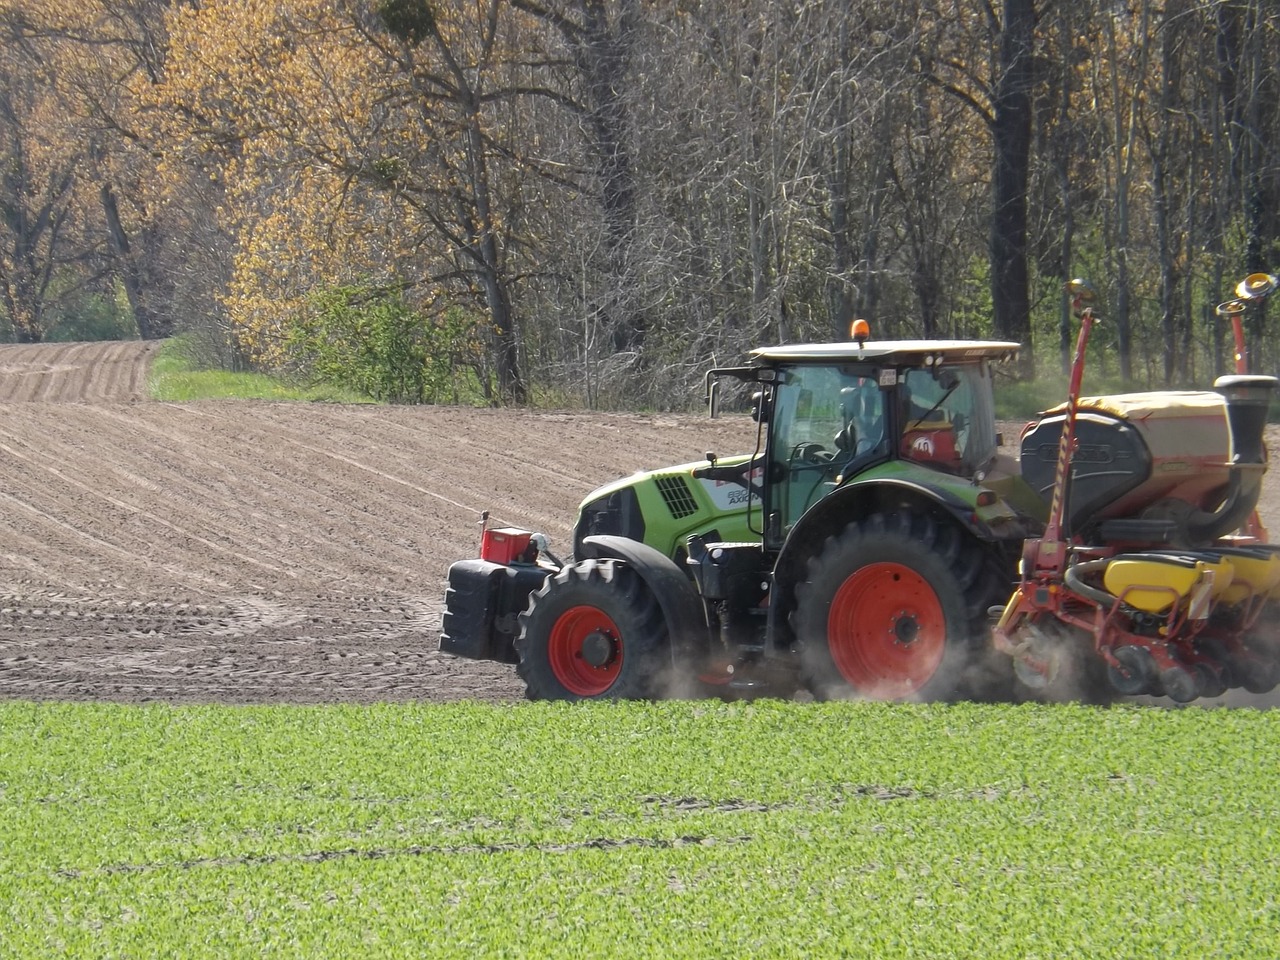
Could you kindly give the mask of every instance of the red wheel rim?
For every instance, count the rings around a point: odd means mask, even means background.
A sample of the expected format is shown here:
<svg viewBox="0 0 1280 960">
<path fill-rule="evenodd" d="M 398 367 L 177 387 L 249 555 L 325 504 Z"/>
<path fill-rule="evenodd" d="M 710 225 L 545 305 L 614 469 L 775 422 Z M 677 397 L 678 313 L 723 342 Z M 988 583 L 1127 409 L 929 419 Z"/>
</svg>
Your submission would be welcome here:
<svg viewBox="0 0 1280 960">
<path fill-rule="evenodd" d="M 551 630 L 548 650 L 550 665 L 557 680 L 571 693 L 585 697 L 597 696 L 607 691 L 615 682 L 620 672 L 623 656 L 621 634 L 613 620 L 596 607 L 584 605 L 570 608 L 558 618 Z"/>
<path fill-rule="evenodd" d="M 941 664 L 946 642 L 946 622 L 941 603 L 931 585 L 917 571 L 898 563 L 882 562 L 861 567 L 845 580 L 834 596 L 828 617 L 828 644 L 837 671 L 861 694 L 878 699 L 896 699 L 909 696 L 930 680 Z"/>
</svg>

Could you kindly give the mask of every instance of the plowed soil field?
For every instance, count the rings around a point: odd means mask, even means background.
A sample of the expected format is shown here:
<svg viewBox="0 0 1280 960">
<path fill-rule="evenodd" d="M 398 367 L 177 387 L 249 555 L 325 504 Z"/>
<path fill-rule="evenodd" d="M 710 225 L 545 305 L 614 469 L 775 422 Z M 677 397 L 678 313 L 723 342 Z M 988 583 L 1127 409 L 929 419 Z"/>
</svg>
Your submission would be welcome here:
<svg viewBox="0 0 1280 960">
<path fill-rule="evenodd" d="M 456 659 L 436 652 L 447 566 L 476 553 L 480 511 L 490 510 L 492 522 L 542 530 L 565 549 L 576 506 L 590 489 L 636 470 L 753 448 L 754 424 L 742 417 L 711 421 L 696 415 L 628 415 L 227 401 L 174 404 L 146 400 L 146 379 L 154 343 L 0 345 L 0 698 L 253 703 L 356 702 L 520 698 L 522 688 L 510 667 Z M 1276 480 L 1269 481 L 1264 518 L 1280 529 Z"/>
<path fill-rule="evenodd" d="M 701 458 L 702 452 L 751 450 L 755 426 L 744 418 L 592 414 L 228 401 L 171 404 L 146 400 L 146 378 L 154 343 L 0 345 L 0 698 L 188 702 L 348 702 L 519 698 L 523 691 L 510 667 L 461 660 L 436 652 L 447 567 L 452 561 L 477 554 L 480 511 L 490 510 L 492 522 L 542 530 L 565 552 L 577 503 L 593 488 L 635 470 Z"/>
</svg>

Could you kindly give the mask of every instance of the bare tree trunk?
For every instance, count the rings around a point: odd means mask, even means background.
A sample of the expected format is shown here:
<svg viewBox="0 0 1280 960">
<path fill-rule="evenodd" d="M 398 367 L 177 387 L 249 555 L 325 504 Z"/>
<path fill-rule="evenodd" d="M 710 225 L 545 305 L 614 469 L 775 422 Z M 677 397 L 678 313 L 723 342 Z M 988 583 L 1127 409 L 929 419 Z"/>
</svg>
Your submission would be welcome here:
<svg viewBox="0 0 1280 960">
<path fill-rule="evenodd" d="M 515 320 L 503 270 L 502 253 L 497 236 L 488 163 L 488 149 L 481 124 L 481 99 L 471 83 L 466 69 L 457 61 L 449 44 L 433 21 L 431 35 L 454 83 L 453 97 L 461 115 L 464 130 L 466 179 L 461 196 L 460 217 L 467 226 L 469 242 L 464 248 L 480 278 L 496 342 L 495 360 L 499 389 L 503 399 L 522 404 L 528 397 L 520 370 Z"/>
<path fill-rule="evenodd" d="M 834 336 L 838 339 L 848 335 L 848 325 L 854 318 L 855 305 L 847 279 L 854 266 L 849 233 L 851 228 L 847 182 L 849 169 L 848 148 L 842 141 L 834 145 L 827 180 L 832 238 L 832 272 L 834 276 L 828 283 L 828 298 Z"/>
<path fill-rule="evenodd" d="M 1076 32 L 1069 16 L 1069 4 L 1058 4 L 1057 29 L 1061 46 L 1062 70 L 1058 108 L 1052 145 L 1054 174 L 1056 178 L 1062 215 L 1062 224 L 1059 246 L 1060 279 L 1065 283 L 1073 277 L 1075 218 L 1073 182 L 1072 75 L 1071 63 L 1073 56 Z M 1073 317 L 1069 297 L 1063 295 L 1061 301 L 1058 324 L 1058 345 L 1060 366 L 1064 375 L 1069 373 L 1072 360 L 1073 336 Z"/>
<path fill-rule="evenodd" d="M 861 186 L 863 201 L 860 242 L 857 250 L 861 281 L 857 288 L 853 312 L 855 316 L 875 317 L 879 314 L 881 293 L 880 274 L 882 267 L 880 259 L 881 236 L 884 229 L 883 214 L 892 157 L 892 139 L 893 101 L 886 97 L 886 103 L 882 104 L 872 122 L 873 135 L 869 146 L 871 174 L 866 184 Z M 847 325 L 840 335 L 848 337 Z M 843 188 L 850 191 L 850 184 L 846 181 Z"/>
<path fill-rule="evenodd" d="M 500 251 L 493 220 L 488 172 L 482 134 L 478 125 L 478 113 L 473 113 L 468 129 L 470 174 L 468 188 L 476 218 L 471 227 L 473 243 L 468 248 L 480 276 L 496 342 L 496 367 L 500 392 L 504 398 L 517 403 L 526 402 L 527 392 L 520 371 L 515 323 L 510 296 L 502 270 Z"/>
<path fill-rule="evenodd" d="M 533 16 L 557 30 L 586 89 L 582 110 L 599 183 L 603 224 L 604 288 L 593 311 L 601 317 L 615 352 L 642 351 L 647 333 L 644 313 L 632 300 L 632 250 L 636 226 L 636 183 L 632 154 L 632 135 L 628 104 L 628 71 L 641 10 L 638 0 L 572 0 L 558 4 L 542 0 L 510 0 L 513 7 Z"/>
<path fill-rule="evenodd" d="M 100 188 L 100 198 L 106 222 L 110 247 L 118 267 L 118 272 L 134 317 L 141 338 L 145 340 L 164 338 L 172 332 L 168 324 L 160 323 L 151 309 L 140 269 L 120 217 L 118 202 L 111 185 L 104 182 Z"/>
<path fill-rule="evenodd" d="M 1034 38 L 1036 19 L 1035 0 L 1004 0 L 998 77 L 995 93 L 992 127 L 995 157 L 993 184 L 993 211 L 990 243 L 992 295 L 996 336 L 1031 344 L 1029 280 L 1027 254 L 1027 189 L 1032 137 L 1032 87 L 1034 80 Z M 1020 372 L 1028 378 L 1034 374 L 1034 352 L 1029 348 L 1020 352 Z"/>
<path fill-rule="evenodd" d="M 1131 188 L 1137 160 L 1137 115 L 1143 91 L 1140 83 L 1149 55 L 1148 43 L 1151 0 L 1142 0 L 1135 50 L 1132 44 L 1122 47 L 1117 36 L 1115 17 L 1105 17 L 1110 65 L 1110 88 L 1112 115 L 1112 135 L 1111 154 L 1114 165 L 1114 216 L 1113 261 L 1116 287 L 1115 322 L 1118 361 L 1121 378 L 1128 384 L 1133 377 L 1132 318 L 1129 255 L 1131 239 Z M 1125 90 L 1121 80 L 1121 62 L 1129 60 L 1135 61 L 1130 74 L 1135 80 L 1130 90 Z"/>
<path fill-rule="evenodd" d="M 1175 335 L 1187 345 L 1176 373 L 1183 383 L 1194 383 L 1197 354 L 1195 335 L 1195 320 L 1196 308 L 1194 299 L 1196 271 L 1189 267 L 1181 272 L 1182 291 L 1178 312 L 1179 321 Z M 1182 256 L 1188 265 L 1193 264 L 1201 243 L 1197 220 L 1200 209 L 1196 190 L 1187 190 L 1184 196 L 1185 204 L 1184 218 L 1186 230 L 1182 246 Z M 1203 160 L 1200 149 L 1193 145 L 1186 166 L 1186 170 L 1201 169 L 1200 164 Z"/>
<path fill-rule="evenodd" d="M 1211 132 L 1209 169 L 1210 189 L 1209 235 L 1206 240 L 1206 249 L 1210 256 L 1209 292 L 1214 300 L 1222 300 L 1225 269 L 1225 236 L 1228 217 L 1227 198 L 1232 180 L 1232 125 L 1230 121 L 1235 99 L 1235 76 L 1227 38 L 1228 26 L 1223 5 L 1216 5 L 1212 12 L 1210 21 L 1204 25 L 1213 33 L 1216 68 L 1212 93 L 1207 97 L 1208 128 Z M 1204 316 L 1211 329 L 1214 373 L 1225 371 L 1224 325 L 1218 321 L 1211 308 L 1205 305 Z"/>
<path fill-rule="evenodd" d="M 36 306 L 35 284 L 27 278 L 7 274 L 0 277 L 5 308 L 9 314 L 16 343 L 37 343 L 43 340 L 43 330 Z"/>
<path fill-rule="evenodd" d="M 1266 257 L 1268 210 L 1263 183 L 1267 149 L 1263 118 L 1263 92 L 1268 67 L 1274 68 L 1275 53 L 1269 47 L 1270 57 L 1265 53 L 1260 21 L 1261 11 L 1253 0 L 1247 4 L 1244 27 L 1245 45 L 1244 53 L 1245 79 L 1244 89 L 1248 91 L 1244 115 L 1247 131 L 1243 144 L 1245 248 L 1245 265 L 1247 273 L 1268 272 L 1273 268 Z M 1275 353 L 1267 340 L 1267 302 L 1263 300 L 1254 305 L 1248 314 L 1253 370 L 1271 369 L 1271 360 Z"/>
<path fill-rule="evenodd" d="M 627 69 L 635 21 L 638 14 L 637 0 L 620 0 L 616 24 L 611 26 L 604 0 L 582 0 L 586 40 L 579 49 L 579 65 L 587 80 L 588 108 L 600 178 L 606 259 L 605 270 L 607 287 L 614 295 L 608 307 L 614 348 L 618 352 L 642 350 L 646 335 L 644 315 L 629 300 L 630 251 L 635 228 L 635 185 L 630 152 L 630 132 L 625 98 Z"/>
<path fill-rule="evenodd" d="M 1176 3 L 1170 2 L 1166 8 L 1164 21 L 1161 26 L 1161 58 L 1160 91 L 1156 121 L 1158 127 L 1151 153 L 1152 166 L 1151 179 L 1160 272 L 1160 325 L 1164 347 L 1162 375 L 1165 387 L 1173 385 L 1182 353 L 1192 345 L 1179 343 L 1176 319 L 1179 276 L 1173 254 L 1170 165 L 1172 142 L 1172 113 L 1178 79 L 1176 49 L 1178 11 Z"/>
<path fill-rule="evenodd" d="M 516 403 L 524 403 L 527 399 L 527 391 L 521 375 L 515 329 L 510 297 L 505 284 L 497 272 L 485 266 L 481 271 L 482 282 L 497 343 L 496 360 L 499 388 L 505 398 Z"/>
</svg>

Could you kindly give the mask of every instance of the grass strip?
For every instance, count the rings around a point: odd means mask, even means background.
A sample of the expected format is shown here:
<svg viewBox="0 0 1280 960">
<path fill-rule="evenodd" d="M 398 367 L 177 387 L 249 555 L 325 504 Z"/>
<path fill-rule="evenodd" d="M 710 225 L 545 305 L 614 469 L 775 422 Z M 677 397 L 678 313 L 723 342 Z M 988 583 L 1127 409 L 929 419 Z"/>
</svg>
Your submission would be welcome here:
<svg viewBox="0 0 1280 960">
<path fill-rule="evenodd" d="M 158 350 L 152 364 L 148 385 L 151 399 L 172 402 L 186 402 L 204 399 L 242 399 L 350 403 L 372 403 L 370 399 L 351 391 L 325 384 L 299 384 L 266 374 L 202 368 L 193 357 L 192 347 L 183 337 L 177 337 L 165 341 Z"/>
</svg>

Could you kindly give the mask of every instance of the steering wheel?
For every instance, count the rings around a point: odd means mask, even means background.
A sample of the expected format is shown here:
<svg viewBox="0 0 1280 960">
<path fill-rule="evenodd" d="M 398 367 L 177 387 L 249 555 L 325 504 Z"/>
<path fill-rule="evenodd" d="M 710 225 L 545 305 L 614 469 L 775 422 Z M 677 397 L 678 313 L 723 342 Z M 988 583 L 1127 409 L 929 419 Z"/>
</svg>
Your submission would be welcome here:
<svg viewBox="0 0 1280 960">
<path fill-rule="evenodd" d="M 821 444 L 812 441 L 799 443 L 792 449 L 791 458 L 792 462 L 799 461 L 807 463 L 823 465 L 828 463 L 834 458 L 834 454 L 824 448 Z"/>
<path fill-rule="evenodd" d="M 853 420 L 849 420 L 841 430 L 837 432 L 833 440 L 835 447 L 844 454 L 852 453 L 857 450 L 859 440 L 857 426 Z"/>
</svg>

